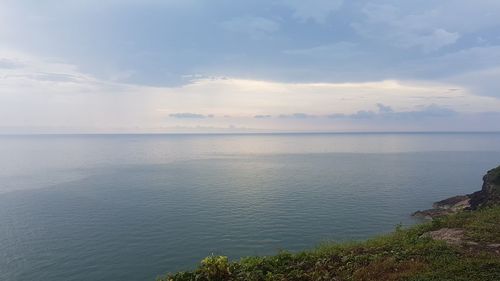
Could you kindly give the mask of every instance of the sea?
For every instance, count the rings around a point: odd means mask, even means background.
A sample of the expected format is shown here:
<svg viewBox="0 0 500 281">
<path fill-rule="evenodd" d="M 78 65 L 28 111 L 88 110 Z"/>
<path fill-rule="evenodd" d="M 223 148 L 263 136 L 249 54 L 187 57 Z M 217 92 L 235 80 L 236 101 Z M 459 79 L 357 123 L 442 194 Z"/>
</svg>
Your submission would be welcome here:
<svg viewBox="0 0 500 281">
<path fill-rule="evenodd" d="M 300 134 L 196 134 L 6 135 L 0 136 L 0 281 L 36 280 L 41 281 L 121 281 L 154 280 L 158 275 L 195 268 L 201 259 L 209 255 L 224 255 L 233 260 L 252 255 L 272 255 L 282 251 L 294 252 L 315 247 L 322 243 L 361 240 L 390 232 L 398 225 L 409 226 L 420 221 L 410 216 L 415 210 L 430 208 L 433 202 L 455 195 L 471 193 L 481 188 L 482 177 L 488 169 L 500 165 L 500 133 L 306 133 Z"/>
</svg>

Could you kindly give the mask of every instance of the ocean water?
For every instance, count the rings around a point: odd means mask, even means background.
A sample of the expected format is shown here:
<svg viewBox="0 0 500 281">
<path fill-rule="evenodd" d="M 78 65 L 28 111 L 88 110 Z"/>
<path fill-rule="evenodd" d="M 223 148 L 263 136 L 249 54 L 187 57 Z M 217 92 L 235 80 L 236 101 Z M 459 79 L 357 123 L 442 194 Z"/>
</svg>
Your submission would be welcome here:
<svg viewBox="0 0 500 281">
<path fill-rule="evenodd" d="M 251 255 L 272 255 L 283 249 L 294 251 L 313 247 L 321 242 L 356 240 L 391 231 L 399 223 L 409 225 L 416 222 L 410 215 L 415 210 L 429 208 L 432 202 L 454 195 L 469 193 L 480 189 L 482 176 L 486 170 L 500 164 L 500 133 L 448 134 L 427 134 L 281 134 L 219 135 L 68 135 L 0 136 L 0 280 L 9 281 L 27 280 L 50 281 L 91 280 L 122 281 L 151 280 L 167 272 L 193 268 L 202 258 L 213 253 L 236 258 Z"/>
</svg>

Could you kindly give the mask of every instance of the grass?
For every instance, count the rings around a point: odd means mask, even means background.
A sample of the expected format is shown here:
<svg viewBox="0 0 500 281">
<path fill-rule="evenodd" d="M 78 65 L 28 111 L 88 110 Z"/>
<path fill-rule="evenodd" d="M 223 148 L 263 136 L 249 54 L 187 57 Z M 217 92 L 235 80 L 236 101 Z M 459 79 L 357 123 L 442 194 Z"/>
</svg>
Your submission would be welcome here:
<svg viewBox="0 0 500 281">
<path fill-rule="evenodd" d="M 465 235 L 469 240 L 486 243 L 500 243 L 500 206 L 495 206 L 493 207 L 489 207 L 475 211 L 465 211 L 452 216 L 449 216 L 439 220 L 433 221 L 432 226 L 434 229 L 443 227 L 454 228 L 463 228 L 465 231 Z"/>
<path fill-rule="evenodd" d="M 204 259 L 195 271 L 181 272 L 159 277 L 157 281 L 222 281 L 226 280 L 265 281 L 269 280 L 290 281 L 325 280 L 393 281 L 400 280 L 423 281 L 465 280 L 469 281 L 500 280 L 500 256 L 479 246 L 473 249 L 459 246 L 451 246 L 441 241 L 437 241 L 421 236 L 426 232 L 446 227 L 464 229 L 466 238 L 483 244 L 500 243 L 500 205 L 479 210 L 463 212 L 406 229 L 398 227 L 393 233 L 365 241 L 339 244 L 331 243 L 322 245 L 312 250 L 295 253 L 282 252 L 274 256 L 264 257 L 249 257 L 233 262 L 222 256 L 211 256 Z"/>
</svg>

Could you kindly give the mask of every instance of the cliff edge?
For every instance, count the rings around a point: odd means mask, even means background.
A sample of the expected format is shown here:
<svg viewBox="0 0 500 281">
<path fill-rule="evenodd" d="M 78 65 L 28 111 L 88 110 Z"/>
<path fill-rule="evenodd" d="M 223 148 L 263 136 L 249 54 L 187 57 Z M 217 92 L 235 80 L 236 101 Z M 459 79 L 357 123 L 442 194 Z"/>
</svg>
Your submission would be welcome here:
<svg viewBox="0 0 500 281">
<path fill-rule="evenodd" d="M 483 178 L 483 184 L 481 190 L 470 195 L 470 208 L 474 210 L 484 206 L 489 206 L 494 205 L 500 203 L 500 165 L 496 168 L 488 171 L 487 173 Z"/>
<path fill-rule="evenodd" d="M 456 213 L 462 210 L 477 210 L 478 208 L 495 205 L 500 203 L 500 166 L 496 167 L 496 168 L 489 170 L 483 178 L 483 184 L 481 190 L 467 195 L 460 195 L 451 197 L 434 203 L 432 209 L 420 211 L 420 210 L 412 214 L 415 216 L 422 217 L 430 219 Z"/>
</svg>

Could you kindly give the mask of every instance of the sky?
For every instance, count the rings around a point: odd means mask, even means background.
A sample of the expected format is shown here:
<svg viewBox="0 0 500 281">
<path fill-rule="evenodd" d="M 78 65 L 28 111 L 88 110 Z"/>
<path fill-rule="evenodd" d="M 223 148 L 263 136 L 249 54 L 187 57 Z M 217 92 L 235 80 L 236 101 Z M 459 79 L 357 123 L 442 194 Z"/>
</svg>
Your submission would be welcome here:
<svg viewBox="0 0 500 281">
<path fill-rule="evenodd" d="M 500 0 L 422 0 L 418 1 L 370 0 L 349 1 L 343 0 L 162 0 L 0 0 L 0 133 L 29 133 L 274 132 L 500 131 Z"/>
</svg>

